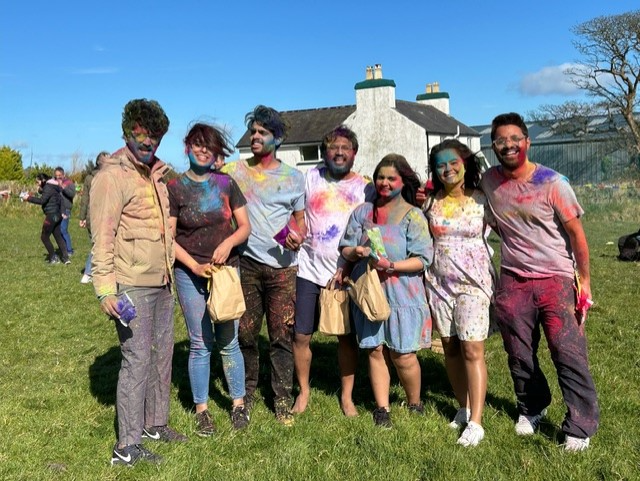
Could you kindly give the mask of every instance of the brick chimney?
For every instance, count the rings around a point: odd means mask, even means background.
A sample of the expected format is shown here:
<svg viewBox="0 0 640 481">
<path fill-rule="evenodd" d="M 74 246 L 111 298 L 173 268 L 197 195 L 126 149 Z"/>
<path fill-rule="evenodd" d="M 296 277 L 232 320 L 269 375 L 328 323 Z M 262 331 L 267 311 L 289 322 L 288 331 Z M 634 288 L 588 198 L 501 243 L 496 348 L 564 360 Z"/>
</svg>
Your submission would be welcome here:
<svg viewBox="0 0 640 481">
<path fill-rule="evenodd" d="M 416 97 L 416 101 L 421 104 L 430 105 L 436 108 L 445 114 L 450 115 L 450 98 L 448 93 L 444 92 L 440 92 L 439 82 L 435 82 L 426 85 L 425 93 L 420 94 Z"/>
<path fill-rule="evenodd" d="M 356 109 L 366 111 L 374 111 L 381 108 L 395 108 L 396 104 L 395 100 L 395 82 L 390 79 L 386 79 L 382 78 L 382 67 L 379 63 L 374 66 L 367 66 L 365 80 L 361 82 L 356 83 L 355 87 L 356 93 Z"/>
</svg>

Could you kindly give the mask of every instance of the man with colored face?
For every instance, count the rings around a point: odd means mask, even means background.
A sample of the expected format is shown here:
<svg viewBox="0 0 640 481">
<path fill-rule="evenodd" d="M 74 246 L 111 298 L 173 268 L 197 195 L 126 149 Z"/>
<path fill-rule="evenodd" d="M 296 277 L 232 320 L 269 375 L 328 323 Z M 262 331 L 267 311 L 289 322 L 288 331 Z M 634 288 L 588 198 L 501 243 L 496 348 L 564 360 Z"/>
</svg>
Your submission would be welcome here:
<svg viewBox="0 0 640 481">
<path fill-rule="evenodd" d="M 250 410 L 258 383 L 259 371 L 258 339 L 264 316 L 266 319 L 270 343 L 271 386 L 273 390 L 276 420 L 287 427 L 295 422 L 291 413 L 294 365 L 292 350 L 297 262 L 296 252 L 304 240 L 304 178 L 301 172 L 276 158 L 276 151 L 285 138 L 287 127 L 279 113 L 270 107 L 259 105 L 245 117 L 246 125 L 250 132 L 252 157 L 225 165 L 222 171 L 232 176 L 245 196 L 252 230 L 247 242 L 240 247 L 240 267 L 246 310 L 239 323 L 239 340 L 245 363 L 246 385 L 245 407 Z"/>
<path fill-rule="evenodd" d="M 122 357 L 117 386 L 116 403 L 118 426 L 118 440 L 113 449 L 111 463 L 129 465 L 142 461 L 157 463 L 162 459 L 141 445 L 142 439 L 172 442 L 188 440 L 168 426 L 173 346 L 173 320 L 172 267 L 174 259 L 174 239 L 169 222 L 169 197 L 163 178 L 170 168 L 154 155 L 169 126 L 169 120 L 159 104 L 154 100 L 135 99 L 125 105 L 122 120 L 123 138 L 126 145 L 111 156 L 105 158 L 91 185 L 90 216 L 94 246 L 92 264 L 93 284 L 103 311 L 114 321 L 119 339 Z"/>
<path fill-rule="evenodd" d="M 591 301 L 591 294 L 588 246 L 580 218 L 584 212 L 578 202 L 567 178 L 548 168 L 530 161 L 527 155 L 530 144 L 527 127 L 521 116 L 515 113 L 498 115 L 492 122 L 491 139 L 500 164 L 484 173 L 481 183 L 495 217 L 501 238 L 501 277 L 495 296 L 495 306 L 517 398 L 519 417 L 515 427 L 517 435 L 531 435 L 539 425 L 551 400 L 551 394 L 537 357 L 541 326 L 544 331 L 567 410 L 562 427 L 567 452 L 588 449 L 590 438 L 598 428 L 599 412 L 595 388 L 588 364 L 585 331 L 586 310 Z"/>
<path fill-rule="evenodd" d="M 341 283 L 344 258 L 340 256 L 338 245 L 352 211 L 356 206 L 374 199 L 375 191 L 370 182 L 351 170 L 358 150 L 358 141 L 355 133 L 346 126 L 342 125 L 329 132 L 324 138 L 320 149 L 325 163 L 307 172 L 305 192 L 305 223 L 307 227 L 307 235 L 300 249 L 296 293 L 295 332 L 293 350 L 296 370 L 300 391 L 293 408 L 294 414 L 306 410 L 310 395 L 309 379 L 312 355 L 310 344 L 311 337 L 318 327 L 320 290 L 332 282 Z M 358 353 L 355 331 L 350 334 L 338 336 L 338 357 L 341 381 L 341 409 L 346 416 L 356 416 L 357 412 L 352 397 Z"/>
</svg>

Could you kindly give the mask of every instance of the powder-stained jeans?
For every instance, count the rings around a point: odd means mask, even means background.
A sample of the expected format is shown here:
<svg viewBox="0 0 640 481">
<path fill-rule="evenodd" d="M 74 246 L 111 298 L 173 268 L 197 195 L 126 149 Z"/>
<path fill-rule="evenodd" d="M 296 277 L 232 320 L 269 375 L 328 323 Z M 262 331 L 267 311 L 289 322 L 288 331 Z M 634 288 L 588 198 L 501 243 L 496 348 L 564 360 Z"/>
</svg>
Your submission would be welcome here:
<svg viewBox="0 0 640 481">
<path fill-rule="evenodd" d="M 178 297 L 186 321 L 190 342 L 188 369 L 194 404 L 208 403 L 211 357 L 214 340 L 220 352 L 223 370 L 231 399 L 242 399 L 245 394 L 245 379 L 244 360 L 238 344 L 238 320 L 213 324 L 206 307 L 208 296 L 207 279 L 195 275 L 190 271 L 180 265 L 176 265 L 175 274 Z"/>
<path fill-rule="evenodd" d="M 245 362 L 247 395 L 252 396 L 257 388 L 259 373 L 259 359 L 258 340 L 264 315 L 266 319 L 270 344 L 269 353 L 271 364 L 271 383 L 274 394 L 274 403 L 277 408 L 283 407 L 290 408 L 292 403 L 292 395 L 294 366 L 292 348 L 297 267 L 291 267 L 276 269 L 255 261 L 246 257 L 241 257 L 240 264 L 242 286 L 247 310 L 240 320 L 239 335 L 240 346 Z"/>
<path fill-rule="evenodd" d="M 496 311 L 515 389 L 519 413 L 527 415 L 536 415 L 551 403 L 551 395 L 547 381 L 540 367 L 537 352 L 540 340 L 540 325 L 544 332 L 557 373 L 559 383 L 567 410 L 562 427 L 563 433 L 576 437 L 583 438 L 592 436 L 598 428 L 599 412 L 594 382 L 588 368 L 587 349 L 584 324 L 578 325 L 575 313 L 575 294 L 573 279 L 558 276 L 540 279 L 522 278 L 503 271 L 496 295 Z"/>
<path fill-rule="evenodd" d="M 119 285 L 118 292 L 126 291 L 136 309 L 136 316 L 130 323 L 128 328 L 115 319 L 122 357 L 118 380 L 116 402 L 119 434 L 118 438 L 119 444 L 140 444 L 143 426 L 159 426 L 166 425 L 168 421 L 173 350 L 174 343 L 173 324 L 174 299 L 169 286 L 159 287 L 135 287 Z"/>
</svg>

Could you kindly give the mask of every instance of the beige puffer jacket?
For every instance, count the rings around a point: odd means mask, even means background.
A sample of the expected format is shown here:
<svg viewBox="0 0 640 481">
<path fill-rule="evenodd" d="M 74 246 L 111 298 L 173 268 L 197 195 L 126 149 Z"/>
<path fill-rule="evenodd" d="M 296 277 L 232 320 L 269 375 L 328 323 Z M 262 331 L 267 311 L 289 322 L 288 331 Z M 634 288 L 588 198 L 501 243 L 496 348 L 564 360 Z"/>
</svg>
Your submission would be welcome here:
<svg viewBox="0 0 640 481">
<path fill-rule="evenodd" d="M 94 178 L 91 186 L 90 213 L 93 247 L 92 276 L 96 294 L 100 297 L 117 293 L 117 284 L 142 287 L 155 287 L 171 283 L 174 258 L 174 239 L 169 223 L 169 201 L 167 188 L 162 179 L 170 168 L 157 158 L 151 169 L 137 161 L 129 149 L 124 147 L 105 160 L 104 164 Z"/>
</svg>

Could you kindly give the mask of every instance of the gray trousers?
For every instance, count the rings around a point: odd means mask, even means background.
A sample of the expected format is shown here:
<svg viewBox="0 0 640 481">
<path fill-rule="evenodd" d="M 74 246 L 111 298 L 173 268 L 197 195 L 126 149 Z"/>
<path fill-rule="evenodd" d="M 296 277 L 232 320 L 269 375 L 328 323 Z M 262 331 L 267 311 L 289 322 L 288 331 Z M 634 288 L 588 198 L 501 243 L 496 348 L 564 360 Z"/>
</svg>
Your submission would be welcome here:
<svg viewBox="0 0 640 481">
<path fill-rule="evenodd" d="M 127 291 L 136 309 L 136 316 L 126 328 L 117 319 L 116 322 L 122 357 L 118 380 L 116 405 L 118 424 L 118 440 L 120 444 L 140 444 L 143 426 L 159 426 L 166 425 L 168 421 L 173 349 L 174 342 L 173 327 L 174 298 L 169 287 L 141 287 L 119 286 L 119 292 Z"/>
</svg>

